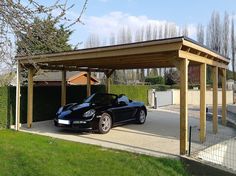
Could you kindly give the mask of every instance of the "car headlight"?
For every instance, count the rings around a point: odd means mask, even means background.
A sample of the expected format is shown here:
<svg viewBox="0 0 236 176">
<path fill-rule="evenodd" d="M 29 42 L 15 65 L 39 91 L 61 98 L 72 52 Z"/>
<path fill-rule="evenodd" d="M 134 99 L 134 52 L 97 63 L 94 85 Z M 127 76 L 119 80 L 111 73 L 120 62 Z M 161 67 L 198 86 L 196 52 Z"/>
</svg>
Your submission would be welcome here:
<svg viewBox="0 0 236 176">
<path fill-rule="evenodd" d="M 57 113 L 58 114 L 59 114 L 63 111 L 63 107 L 60 107 Z"/>
<path fill-rule="evenodd" d="M 91 109 L 89 110 L 83 114 L 83 117 L 90 117 L 94 115 L 95 114 L 95 110 L 93 109 Z"/>
</svg>

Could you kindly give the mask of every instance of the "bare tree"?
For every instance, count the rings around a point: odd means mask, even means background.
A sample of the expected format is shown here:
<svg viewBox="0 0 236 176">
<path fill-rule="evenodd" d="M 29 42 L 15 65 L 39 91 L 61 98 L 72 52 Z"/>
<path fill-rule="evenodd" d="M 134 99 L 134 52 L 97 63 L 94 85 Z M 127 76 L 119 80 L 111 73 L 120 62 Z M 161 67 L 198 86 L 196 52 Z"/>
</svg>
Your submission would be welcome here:
<svg viewBox="0 0 236 176">
<path fill-rule="evenodd" d="M 144 27 L 141 27 L 139 30 L 138 28 L 135 34 L 135 40 L 136 42 L 140 42 L 144 40 Z M 139 80 L 143 82 L 145 78 L 143 77 L 145 77 L 144 74 L 144 69 L 137 69 L 136 72 L 136 74 Z"/>
<path fill-rule="evenodd" d="M 116 38 L 114 33 L 111 33 L 110 36 L 110 38 L 109 42 L 110 40 L 110 45 L 115 45 L 116 43 Z"/>
<path fill-rule="evenodd" d="M 177 35 L 177 29 L 175 24 L 173 23 L 172 22 L 169 26 L 169 37 L 176 37 Z"/>
<path fill-rule="evenodd" d="M 229 14 L 226 12 L 225 11 L 224 18 L 222 29 L 223 30 L 222 33 L 223 37 L 222 35 L 222 54 L 226 56 L 228 56 L 229 52 L 228 54 L 229 50 L 228 52 L 229 40 L 229 28 L 230 30 L 229 24 L 230 26 L 229 22 L 230 24 L 229 18 Z"/>
<path fill-rule="evenodd" d="M 154 40 L 158 38 L 158 26 L 156 24 L 153 28 L 152 33 L 152 39 Z"/>
<path fill-rule="evenodd" d="M 204 44 L 204 26 L 202 24 L 198 24 L 197 27 L 197 41 L 202 44 Z"/>
<path fill-rule="evenodd" d="M 232 65 L 233 77 L 234 81 L 236 81 L 235 68 L 235 38 L 234 27 L 235 29 L 234 22 L 234 18 L 232 18 L 231 21 L 231 43 L 232 57 Z"/>
<path fill-rule="evenodd" d="M 68 18 L 67 11 L 75 6 L 72 4 L 68 6 L 67 0 L 61 1 L 63 0 L 58 0 L 50 6 L 46 6 L 37 2 L 37 0 L 24 0 L 24 2 L 20 0 L 2 0 L 0 3 L 0 62 L 9 65 L 13 69 L 15 62 L 14 57 L 15 51 L 9 51 L 9 48 L 15 48 L 15 42 L 23 35 L 21 34 L 28 35 L 31 29 L 31 25 L 34 19 L 39 18 L 43 18 L 51 16 L 53 20 L 57 21 L 57 22 L 65 25 L 65 28 L 69 28 L 73 25 L 77 23 L 81 23 L 81 17 L 85 10 L 87 5 L 87 0 L 85 0 L 81 12 L 76 19 L 72 19 Z M 24 53 L 28 55 L 34 55 L 30 52 Z M 44 37 L 42 33 L 41 35 L 42 41 Z M 46 40 L 44 44 L 47 44 Z M 26 36 L 29 38 L 31 36 Z M 24 45 L 24 43 L 21 44 Z"/>
<path fill-rule="evenodd" d="M 158 38 L 161 39 L 163 38 L 163 26 L 161 24 L 159 28 L 159 33 Z"/>
<path fill-rule="evenodd" d="M 152 28 L 151 24 L 148 24 L 146 27 L 146 40 L 151 40 L 152 38 Z"/>
<path fill-rule="evenodd" d="M 210 48 L 218 52 L 221 52 L 221 38 L 222 34 L 221 36 L 222 28 L 220 22 L 220 16 L 218 12 L 214 11 L 212 14 L 210 22 L 209 22 L 207 30 L 208 30 L 208 38 L 207 38 L 208 40 L 207 44 L 208 44 Z"/>
<path fill-rule="evenodd" d="M 101 42 L 99 37 L 98 34 L 90 34 L 85 43 L 85 48 L 88 48 L 97 47 L 101 46 Z"/>
<path fill-rule="evenodd" d="M 189 33 L 187 24 L 186 26 L 185 24 L 182 30 L 182 35 L 188 37 Z"/>
</svg>

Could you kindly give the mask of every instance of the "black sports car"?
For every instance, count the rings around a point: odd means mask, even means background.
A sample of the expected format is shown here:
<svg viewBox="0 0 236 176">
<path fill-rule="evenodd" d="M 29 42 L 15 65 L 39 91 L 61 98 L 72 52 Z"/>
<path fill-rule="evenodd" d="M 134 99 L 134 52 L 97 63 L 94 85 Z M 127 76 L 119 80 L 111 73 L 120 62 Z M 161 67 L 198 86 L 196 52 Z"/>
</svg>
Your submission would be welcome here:
<svg viewBox="0 0 236 176">
<path fill-rule="evenodd" d="M 147 112 L 146 108 L 144 103 L 130 100 L 124 95 L 119 95 L 103 93 L 97 93 L 90 96 L 81 104 L 76 103 L 68 104 L 60 108 L 56 114 L 56 117 L 54 121 L 56 127 L 68 127 L 86 130 L 97 130 L 101 133 L 107 133 L 112 127 L 126 122 L 135 121 L 140 124 L 145 123 Z"/>
</svg>

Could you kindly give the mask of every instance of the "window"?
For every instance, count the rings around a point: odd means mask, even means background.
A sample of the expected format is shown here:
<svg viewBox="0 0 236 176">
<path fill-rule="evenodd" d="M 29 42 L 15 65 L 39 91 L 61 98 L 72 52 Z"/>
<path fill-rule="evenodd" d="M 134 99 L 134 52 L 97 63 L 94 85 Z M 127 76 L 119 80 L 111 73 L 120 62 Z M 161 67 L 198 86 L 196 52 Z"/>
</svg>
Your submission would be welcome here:
<svg viewBox="0 0 236 176">
<path fill-rule="evenodd" d="M 125 102 L 127 105 L 129 102 L 129 101 L 128 97 L 127 97 L 123 95 L 124 96 L 119 97 L 118 99 L 118 103 L 123 102 Z"/>
</svg>

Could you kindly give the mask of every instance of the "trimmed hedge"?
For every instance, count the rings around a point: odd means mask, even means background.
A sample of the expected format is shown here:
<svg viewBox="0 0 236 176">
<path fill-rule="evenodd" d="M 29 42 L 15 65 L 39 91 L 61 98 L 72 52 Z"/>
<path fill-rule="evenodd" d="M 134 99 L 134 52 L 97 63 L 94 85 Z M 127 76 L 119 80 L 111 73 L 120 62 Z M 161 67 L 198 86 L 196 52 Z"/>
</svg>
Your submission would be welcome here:
<svg viewBox="0 0 236 176">
<path fill-rule="evenodd" d="M 151 85 L 158 85 L 156 84 L 164 85 L 165 83 L 165 82 L 164 78 L 160 76 L 155 76 L 157 77 L 149 77 L 145 78 L 145 82 L 149 82 Z"/>
<path fill-rule="evenodd" d="M 111 93 L 118 94 L 124 94 L 129 97 L 128 98 L 132 100 L 141 101 L 145 103 L 146 104 L 148 104 L 148 92 L 149 86 L 145 85 L 134 85 L 136 86 L 130 85 L 111 85 Z"/>
<path fill-rule="evenodd" d="M 34 86 L 33 113 L 33 121 L 39 121 L 50 120 L 54 118 L 56 112 L 60 106 L 61 96 L 61 86 Z M 0 128 L 5 128 L 10 126 L 10 124 L 15 124 L 15 103 L 16 91 L 15 87 L 0 87 Z M 123 94 L 127 95 L 130 99 L 144 102 L 146 105 L 148 101 L 147 93 L 149 87 L 141 85 L 136 86 L 116 85 L 111 85 L 111 93 L 119 94 Z M 86 97 L 86 86 L 83 85 L 79 86 L 67 86 L 67 103 L 79 102 L 79 103 L 83 101 Z M 20 123 L 27 123 L 27 87 L 21 87 L 21 106 Z M 91 93 L 100 92 L 105 92 L 105 85 L 95 85 L 91 87 Z"/>
<path fill-rule="evenodd" d="M 0 90 L 0 128 L 6 128 L 7 126 L 7 111 L 8 105 L 7 107 L 8 103 L 8 88 L 6 87 L 1 87 Z"/>
</svg>

